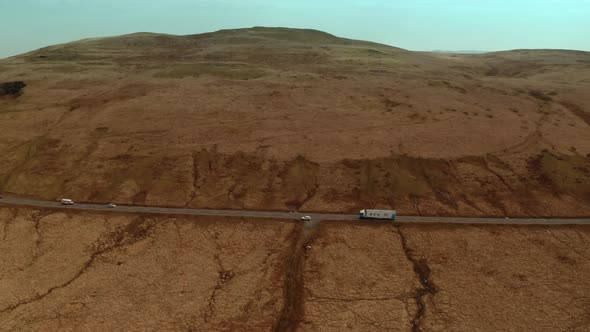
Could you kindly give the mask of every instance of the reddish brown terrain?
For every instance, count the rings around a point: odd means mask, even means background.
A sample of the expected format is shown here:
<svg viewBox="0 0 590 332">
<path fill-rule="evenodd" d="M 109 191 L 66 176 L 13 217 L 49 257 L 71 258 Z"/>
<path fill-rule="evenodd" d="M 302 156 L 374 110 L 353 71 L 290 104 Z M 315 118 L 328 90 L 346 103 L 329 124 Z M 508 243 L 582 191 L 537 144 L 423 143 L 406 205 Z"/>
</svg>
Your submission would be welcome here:
<svg viewBox="0 0 590 332">
<path fill-rule="evenodd" d="M 27 85 L 16 94 L 2 93 L 0 104 L 0 191 L 46 199 L 69 197 L 81 201 L 172 206 L 350 212 L 363 207 L 395 208 L 402 214 L 442 215 L 589 216 L 590 208 L 590 53 L 558 50 L 522 50 L 474 55 L 423 54 L 374 43 L 344 39 L 314 30 L 256 28 L 183 36 L 142 33 L 116 37 L 91 39 L 49 47 L 0 61 L 0 83 L 22 81 Z"/>
<path fill-rule="evenodd" d="M 588 331 L 590 327 L 590 228 L 582 226 L 503 226 L 401 225 L 336 221 L 305 225 L 291 221 L 201 217 L 184 217 L 26 209 L 0 207 L 0 331 L 7 331 L 331 331 Z"/>
</svg>

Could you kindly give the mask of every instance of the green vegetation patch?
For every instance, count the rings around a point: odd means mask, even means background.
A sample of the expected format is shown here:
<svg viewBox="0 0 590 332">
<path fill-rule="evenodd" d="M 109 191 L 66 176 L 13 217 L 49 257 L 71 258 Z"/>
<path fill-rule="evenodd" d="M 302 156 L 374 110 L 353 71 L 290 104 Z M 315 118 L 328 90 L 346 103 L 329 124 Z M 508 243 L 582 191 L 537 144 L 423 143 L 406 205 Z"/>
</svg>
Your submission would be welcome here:
<svg viewBox="0 0 590 332">
<path fill-rule="evenodd" d="M 352 42 L 327 33 L 315 30 L 307 29 L 272 28 L 260 27 L 256 27 L 250 30 L 254 35 L 270 39 L 277 40 L 303 43 L 308 44 L 312 43 L 323 44 L 348 44 Z"/>
<path fill-rule="evenodd" d="M 98 55 L 92 54 L 86 50 L 82 51 L 64 49 L 48 50 L 42 50 L 44 49 L 34 52 L 23 57 L 25 61 L 36 63 L 44 63 L 67 62 L 90 61 L 104 61 L 105 56 Z"/>
<path fill-rule="evenodd" d="M 544 151 L 538 156 L 530 161 L 531 167 L 533 171 L 537 173 L 539 179 L 544 185 L 549 186 L 554 190 L 561 192 L 566 192 L 585 195 L 590 195 L 590 158 L 577 155 L 562 155 L 554 154 L 548 151 Z"/>
<path fill-rule="evenodd" d="M 83 66 L 71 65 L 55 65 L 53 66 L 47 66 L 33 67 L 32 71 L 47 71 L 57 73 L 67 73 L 65 74 L 74 73 L 78 73 L 83 72 L 88 70 L 88 68 Z"/>
<path fill-rule="evenodd" d="M 166 71 L 157 72 L 153 77 L 160 78 L 170 78 L 179 79 L 187 77 L 192 77 L 211 76 L 228 79 L 239 80 L 246 80 L 259 78 L 266 75 L 266 71 L 258 68 L 252 68 L 238 64 L 220 64 L 203 63 L 199 64 L 188 64 L 175 66 Z"/>
</svg>

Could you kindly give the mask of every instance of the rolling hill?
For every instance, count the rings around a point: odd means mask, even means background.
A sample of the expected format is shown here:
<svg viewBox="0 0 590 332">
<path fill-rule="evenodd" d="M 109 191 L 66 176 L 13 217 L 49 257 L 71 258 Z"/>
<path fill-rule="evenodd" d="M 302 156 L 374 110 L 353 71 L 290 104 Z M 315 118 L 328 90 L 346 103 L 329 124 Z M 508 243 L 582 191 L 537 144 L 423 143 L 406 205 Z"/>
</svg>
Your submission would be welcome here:
<svg viewBox="0 0 590 332">
<path fill-rule="evenodd" d="M 396 208 L 400 213 L 430 215 L 589 216 L 590 208 L 590 53 L 564 50 L 520 50 L 472 55 L 413 52 L 385 45 L 341 38 L 315 30 L 258 27 L 184 36 L 144 33 L 114 37 L 89 39 L 44 48 L 0 61 L 0 83 L 22 81 L 26 86 L 18 93 L 0 97 L 0 192 L 52 199 L 67 197 L 82 201 L 172 206 L 349 212 L 368 207 Z"/>
</svg>

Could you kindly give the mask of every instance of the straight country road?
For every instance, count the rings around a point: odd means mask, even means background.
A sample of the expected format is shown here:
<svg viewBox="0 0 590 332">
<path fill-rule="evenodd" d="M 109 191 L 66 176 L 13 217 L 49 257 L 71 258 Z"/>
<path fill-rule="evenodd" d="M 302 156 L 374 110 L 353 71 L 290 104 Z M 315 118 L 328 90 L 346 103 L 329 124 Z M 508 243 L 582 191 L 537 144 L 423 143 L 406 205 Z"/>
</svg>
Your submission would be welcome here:
<svg viewBox="0 0 590 332">
<path fill-rule="evenodd" d="M 281 212 L 267 211 L 233 210 L 199 209 L 132 206 L 119 206 L 112 208 L 99 204 L 87 204 L 63 205 L 59 202 L 10 197 L 2 197 L 0 201 L 0 206 L 23 206 L 41 208 L 54 208 L 66 210 L 98 211 L 111 212 L 139 213 L 154 214 L 181 215 L 212 216 L 236 217 L 267 218 L 298 220 L 303 216 L 309 216 L 314 220 L 359 220 L 359 214 L 304 213 L 300 212 Z M 395 222 L 406 223 L 475 224 L 532 225 L 590 225 L 590 219 L 574 218 L 570 219 L 548 218 L 527 218 L 517 219 L 495 218 L 437 217 L 407 216 L 398 216 Z"/>
</svg>

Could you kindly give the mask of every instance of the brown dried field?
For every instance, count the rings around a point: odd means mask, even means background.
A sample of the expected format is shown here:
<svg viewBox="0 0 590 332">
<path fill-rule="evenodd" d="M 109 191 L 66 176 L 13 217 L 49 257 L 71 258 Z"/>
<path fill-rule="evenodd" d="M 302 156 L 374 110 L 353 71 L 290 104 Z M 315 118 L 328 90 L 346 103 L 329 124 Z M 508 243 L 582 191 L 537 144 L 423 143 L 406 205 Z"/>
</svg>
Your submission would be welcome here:
<svg viewBox="0 0 590 332">
<path fill-rule="evenodd" d="M 558 50 L 522 50 L 474 55 L 453 55 L 413 52 L 389 46 L 340 38 L 318 31 L 275 28 L 252 28 L 186 36 L 141 33 L 116 37 L 91 39 L 49 47 L 0 61 L 0 82 L 25 81 L 21 95 L 0 95 L 0 192 L 26 195 L 46 199 L 69 197 L 81 201 L 173 206 L 349 212 L 368 207 L 392 207 L 404 214 L 486 216 L 590 216 L 590 53 Z"/>
<path fill-rule="evenodd" d="M 266 329 L 273 325 L 282 307 L 284 256 L 288 254 L 289 242 L 296 224 L 271 221 L 248 222 L 238 219 L 230 223 L 220 219 L 197 218 L 187 219 L 128 215 L 106 216 L 95 214 L 66 214 L 49 210 L 1 209 L 2 238 L 0 254 L 0 331 L 110 330 L 247 330 L 254 331 Z"/>
<path fill-rule="evenodd" d="M 0 208 L 0 331 L 157 330 L 194 331 L 212 330 L 223 331 L 424 331 L 473 330 L 587 331 L 590 327 L 590 247 L 590 228 L 580 226 L 480 226 L 364 224 L 357 222 L 328 222 L 301 224 L 285 221 L 195 217 L 189 218 L 70 212 L 9 208 Z"/>
<path fill-rule="evenodd" d="M 388 224 L 362 225 L 350 222 L 330 222 L 323 225 L 306 263 L 305 276 L 305 313 L 300 330 L 343 331 L 380 331 L 387 330 L 410 331 L 587 331 L 590 327 L 590 280 L 590 250 L 587 244 L 590 239 L 589 227 L 505 226 L 394 225 Z"/>
</svg>

